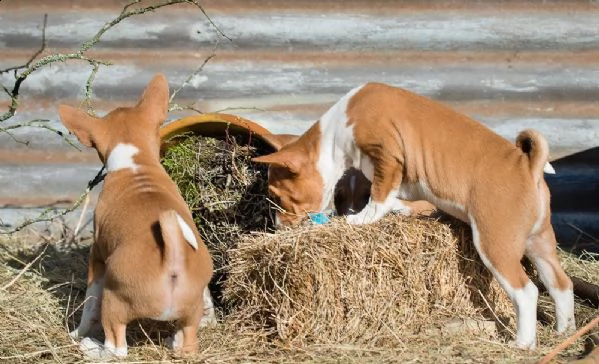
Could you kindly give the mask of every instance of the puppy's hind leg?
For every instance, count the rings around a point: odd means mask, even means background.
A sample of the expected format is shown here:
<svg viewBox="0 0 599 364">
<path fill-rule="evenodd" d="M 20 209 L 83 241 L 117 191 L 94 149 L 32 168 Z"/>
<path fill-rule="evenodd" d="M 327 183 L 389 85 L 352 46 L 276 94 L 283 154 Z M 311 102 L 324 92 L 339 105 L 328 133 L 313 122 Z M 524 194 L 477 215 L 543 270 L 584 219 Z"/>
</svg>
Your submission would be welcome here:
<svg viewBox="0 0 599 364">
<path fill-rule="evenodd" d="M 187 316 L 180 319 L 177 322 L 178 329 L 172 338 L 167 339 L 167 346 L 179 354 L 188 355 L 195 353 L 198 345 L 197 338 L 197 333 L 201 318 L 204 314 L 204 310 L 203 299 L 197 306 L 194 311 Z"/>
<path fill-rule="evenodd" d="M 105 268 L 105 264 L 96 258 L 97 254 L 95 251 L 95 243 L 91 248 L 88 265 L 88 281 L 82 315 L 80 322 L 77 328 L 70 332 L 70 336 L 75 339 L 80 339 L 92 333 L 98 332 L 101 327 L 101 304 L 103 296 Z"/>
<path fill-rule="evenodd" d="M 524 254 L 524 237 L 520 238 L 507 229 L 497 224 L 479 226 L 471 215 L 470 220 L 474 244 L 484 265 L 489 269 L 510 298 L 515 309 L 517 317 L 517 335 L 515 346 L 524 349 L 534 349 L 536 345 L 536 324 L 538 289 L 527 276 L 520 262 Z"/>
<path fill-rule="evenodd" d="M 526 252 L 526 256 L 532 261 L 536 268 L 539 276 L 555 303 L 557 332 L 561 333 L 574 331 L 575 327 L 573 286 L 571 281 L 562 268 L 556 253 L 556 242 L 554 233 L 551 226 L 548 223 L 545 229 L 530 239 Z"/>
</svg>

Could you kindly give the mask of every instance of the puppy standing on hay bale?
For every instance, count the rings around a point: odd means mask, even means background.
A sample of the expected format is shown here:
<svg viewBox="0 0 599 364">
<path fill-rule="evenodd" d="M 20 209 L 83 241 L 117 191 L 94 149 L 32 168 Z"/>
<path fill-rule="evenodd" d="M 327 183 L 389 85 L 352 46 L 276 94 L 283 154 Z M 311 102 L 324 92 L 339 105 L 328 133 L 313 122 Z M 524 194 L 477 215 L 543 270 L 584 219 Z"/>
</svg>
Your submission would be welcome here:
<svg viewBox="0 0 599 364">
<path fill-rule="evenodd" d="M 193 222 L 190 211 L 175 185 L 159 162 L 160 139 L 158 131 L 167 114 L 169 90 L 165 77 L 159 74 L 151 81 L 136 107 L 116 108 L 103 118 L 91 117 L 83 111 L 64 105 L 60 106 L 59 111 L 63 124 L 74 133 L 82 144 L 95 148 L 107 171 L 102 192 L 99 197 L 94 219 L 94 240 L 89 259 L 88 284 L 81 322 L 70 336 L 83 339 L 80 346 L 90 356 L 101 358 L 114 356 L 123 357 L 127 356 L 126 327 L 131 320 L 147 318 L 163 321 L 177 320 L 178 330 L 172 340 L 173 348 L 184 353 L 195 352 L 197 345 L 197 329 L 200 324 L 215 321 L 211 298 L 207 287 L 212 274 L 211 258 Z M 95 330 L 100 321 L 105 333 L 104 346 L 85 336 Z"/>
<path fill-rule="evenodd" d="M 536 348 L 536 310 L 538 290 L 523 270 L 520 261 L 525 254 L 534 264 L 556 305 L 557 331 L 561 333 L 574 329 L 574 300 L 571 281 L 562 268 L 557 257 L 554 233 L 550 223 L 549 192 L 542 172 L 554 172 L 548 162 L 548 147 L 544 137 L 530 129 L 519 134 L 515 146 L 479 123 L 442 105 L 407 91 L 382 84 L 370 83 L 352 90 L 334 105 L 304 134 L 275 153 L 253 159 L 257 162 L 269 164 L 269 190 L 286 212 L 276 214 L 279 223 L 295 223 L 307 211 L 322 211 L 330 204 L 335 184 L 349 166 L 359 168 L 372 183 L 370 200 L 363 210 L 347 217 L 347 223 L 358 224 L 375 222 L 397 206 L 397 198 L 409 200 L 427 200 L 442 210 L 470 224 L 476 249 L 482 260 L 508 294 L 514 305 L 518 319 L 516 345 L 521 348 Z M 404 213 L 412 213 L 406 206 Z"/>
</svg>

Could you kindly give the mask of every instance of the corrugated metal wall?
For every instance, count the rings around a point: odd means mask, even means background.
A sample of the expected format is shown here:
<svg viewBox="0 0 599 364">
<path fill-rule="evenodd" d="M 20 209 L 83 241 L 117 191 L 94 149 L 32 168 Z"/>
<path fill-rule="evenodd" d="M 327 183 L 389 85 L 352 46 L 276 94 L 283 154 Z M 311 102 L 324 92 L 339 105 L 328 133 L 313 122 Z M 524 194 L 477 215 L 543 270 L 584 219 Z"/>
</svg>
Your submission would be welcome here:
<svg viewBox="0 0 599 364">
<path fill-rule="evenodd" d="M 544 132 L 550 142 L 553 158 L 599 146 L 599 5 L 592 1 L 296 1 L 251 1 L 215 0 L 203 2 L 206 12 L 231 41 L 219 36 L 200 11 L 188 5 L 177 5 L 127 20 L 107 33 L 91 54 L 114 65 L 100 68 L 95 81 L 95 106 L 100 113 L 118 104 L 134 102 L 154 72 L 164 72 L 175 89 L 209 54 L 217 54 L 177 97 L 180 104 L 194 103 L 202 111 L 228 110 L 262 123 L 274 132 L 300 133 L 332 103 L 351 88 L 368 81 L 384 81 L 439 100 L 483 122 L 511 140 L 521 128 L 532 127 Z M 72 200 L 95 173 L 95 155 L 89 152 L 80 154 L 49 132 L 22 128 L 16 137 L 32 141 L 27 147 L 0 133 L 0 205 L 37 205 Z M 60 0 L 56 1 L 6 0 L 0 2 L 0 69 L 22 63 L 39 47 L 43 13 L 48 13 L 47 37 L 49 46 L 45 53 L 74 51 L 107 21 L 118 15 L 126 1 Z M 19 122 L 35 118 L 57 119 L 56 106 L 62 101 L 76 106 L 83 96 L 83 86 L 91 69 L 87 64 L 75 61 L 53 65 L 33 74 L 23 85 L 19 115 L 10 122 Z M 0 81 L 6 86 L 12 85 L 11 74 L 1 74 Z M 0 111 L 7 107 L 7 99 L 0 95 Z M 172 119 L 183 115 L 173 112 Z"/>
</svg>

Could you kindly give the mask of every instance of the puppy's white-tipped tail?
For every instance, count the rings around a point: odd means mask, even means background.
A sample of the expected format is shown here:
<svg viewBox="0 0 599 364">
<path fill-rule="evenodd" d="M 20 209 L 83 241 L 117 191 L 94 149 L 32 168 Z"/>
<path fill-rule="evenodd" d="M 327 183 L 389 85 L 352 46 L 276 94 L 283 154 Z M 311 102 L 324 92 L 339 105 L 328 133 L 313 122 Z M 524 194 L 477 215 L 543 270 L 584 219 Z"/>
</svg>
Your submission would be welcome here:
<svg viewBox="0 0 599 364">
<path fill-rule="evenodd" d="M 516 140 L 516 146 L 521 149 L 524 154 L 529 158 L 530 170 L 536 183 L 538 183 L 543 177 L 543 173 L 555 174 L 555 171 L 548 161 L 549 153 L 549 147 L 545 138 L 538 132 L 529 128 L 519 133 Z"/>
<path fill-rule="evenodd" d="M 172 210 L 167 210 L 159 214 L 159 221 L 160 229 L 164 244 L 164 249 L 163 258 L 166 266 L 173 268 L 182 266 L 184 261 L 184 241 L 191 245 L 194 250 L 198 250 L 198 242 L 192 229 L 176 211 Z"/>
</svg>

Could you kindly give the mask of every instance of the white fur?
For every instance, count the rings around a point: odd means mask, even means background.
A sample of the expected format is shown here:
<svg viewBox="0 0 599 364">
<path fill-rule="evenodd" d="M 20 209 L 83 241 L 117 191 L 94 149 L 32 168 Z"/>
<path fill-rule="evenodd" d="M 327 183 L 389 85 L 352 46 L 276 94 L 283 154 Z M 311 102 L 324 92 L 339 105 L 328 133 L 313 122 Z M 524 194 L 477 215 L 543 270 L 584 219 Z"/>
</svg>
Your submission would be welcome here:
<svg viewBox="0 0 599 364">
<path fill-rule="evenodd" d="M 393 203 L 392 210 L 393 211 L 405 216 L 411 216 L 413 213 L 412 209 L 407 206 L 398 198 L 397 197 Z"/>
<path fill-rule="evenodd" d="M 558 289 L 548 290 L 555 303 L 556 317 L 556 329 L 558 333 L 565 333 L 573 331 L 576 329 L 574 313 L 574 295 L 572 289 L 560 290 Z"/>
<path fill-rule="evenodd" d="M 544 170 L 543 168 L 544 173 L 550 174 L 554 174 L 556 173 L 552 165 L 548 162 L 544 165 Z"/>
<path fill-rule="evenodd" d="M 123 358 L 127 356 L 127 346 L 121 347 L 115 347 L 114 343 L 110 342 L 112 341 L 105 340 L 104 347 L 104 357 L 112 357 Z"/>
<path fill-rule="evenodd" d="M 116 348 L 113 343 L 107 340 L 105 342 L 103 346 L 99 341 L 92 338 L 86 337 L 80 342 L 79 347 L 80 349 L 88 359 L 95 359 L 93 360 L 103 359 L 122 358 L 126 357 L 128 351 L 127 346 Z"/>
<path fill-rule="evenodd" d="M 214 306 L 212 298 L 210 291 L 208 287 L 206 287 L 203 293 L 204 309 L 204 314 L 201 319 L 199 326 L 202 327 L 215 326 L 217 323 Z"/>
<path fill-rule="evenodd" d="M 110 153 L 107 160 L 106 164 L 106 168 L 107 172 L 112 172 L 117 171 L 123 169 L 130 169 L 136 174 L 140 166 L 134 162 L 133 157 L 140 151 L 137 147 L 131 144 L 123 143 L 118 143 L 115 147 Z"/>
<path fill-rule="evenodd" d="M 190 227 L 181 216 L 177 213 L 176 216 L 177 216 L 177 220 L 183 235 L 186 241 L 196 250 L 198 249 L 198 244 L 195 235 Z"/>
<path fill-rule="evenodd" d="M 353 131 L 353 127 L 347 127 L 347 105 L 352 96 L 358 92 L 363 86 L 360 86 L 353 89 L 345 95 L 326 112 L 320 119 L 319 125 L 321 130 L 320 153 L 316 168 L 323 179 L 324 185 L 322 202 L 320 208 L 320 212 L 326 209 L 331 205 L 335 185 L 347 168 L 347 157 L 356 153 L 357 149 L 354 144 Z"/>
<path fill-rule="evenodd" d="M 469 215 L 470 224 L 472 229 L 473 242 L 478 253 L 485 266 L 489 269 L 507 294 L 515 308 L 517 317 L 517 331 L 516 346 L 523 349 L 534 349 L 536 345 L 536 318 L 538 291 L 537 287 L 529 280 L 527 284 L 522 288 L 518 289 L 514 289 L 508 281 L 497 271 L 484 253 L 481 246 L 480 236 L 476 222 L 473 217 Z"/>
<path fill-rule="evenodd" d="M 100 319 L 101 311 L 101 302 L 103 294 L 104 282 L 104 278 L 102 277 L 93 282 L 87 287 L 82 316 L 80 322 L 80 323 L 76 329 L 70 332 L 70 336 L 75 339 L 80 338 L 101 327 Z"/>
<path fill-rule="evenodd" d="M 563 333 L 567 331 L 571 331 L 575 328 L 574 307 L 574 296 L 571 289 L 561 290 L 556 287 L 556 279 L 553 268 L 550 263 L 540 257 L 530 253 L 529 257 L 533 262 L 541 279 L 555 303 L 556 321 L 556 328 L 558 333 Z"/>
<path fill-rule="evenodd" d="M 517 289 L 512 289 L 511 295 L 509 290 L 506 290 L 516 309 L 517 321 L 517 331 L 516 346 L 523 349 L 535 349 L 536 345 L 536 316 L 537 310 L 538 288 L 529 280 L 523 288 Z"/>
<path fill-rule="evenodd" d="M 182 330 L 178 330 L 174 335 L 165 339 L 165 345 L 170 349 L 174 351 L 178 350 L 179 349 L 183 346 L 183 334 Z"/>
<path fill-rule="evenodd" d="M 161 321 L 169 321 L 174 320 L 178 315 L 176 314 L 178 314 L 172 307 L 168 307 L 158 316 L 154 317 L 154 320 Z"/>
<path fill-rule="evenodd" d="M 397 198 L 398 191 L 396 190 L 390 193 L 387 197 L 384 202 L 380 203 L 375 201 L 371 198 L 365 207 L 358 213 L 353 215 L 349 215 L 346 217 L 346 221 L 351 224 L 367 224 L 375 222 L 379 220 L 394 208 L 397 204 L 398 199 Z"/>
</svg>

